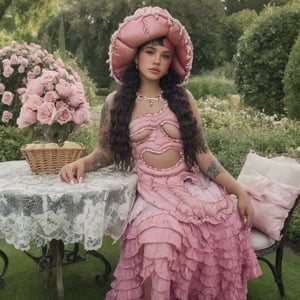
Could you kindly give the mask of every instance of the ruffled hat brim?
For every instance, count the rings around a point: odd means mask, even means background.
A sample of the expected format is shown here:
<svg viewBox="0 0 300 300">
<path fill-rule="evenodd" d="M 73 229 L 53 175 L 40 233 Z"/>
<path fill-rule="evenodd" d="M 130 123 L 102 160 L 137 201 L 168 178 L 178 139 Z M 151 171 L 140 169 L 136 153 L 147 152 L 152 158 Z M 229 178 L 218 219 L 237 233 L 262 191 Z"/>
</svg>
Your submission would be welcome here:
<svg viewBox="0 0 300 300">
<path fill-rule="evenodd" d="M 134 60 L 138 47 L 149 41 L 163 36 L 167 37 L 174 47 L 174 56 L 172 62 L 173 69 L 177 72 L 181 79 L 181 84 L 185 82 L 190 74 L 193 58 L 193 46 L 189 35 L 184 26 L 176 19 L 171 16 L 167 10 L 159 7 L 146 7 L 138 9 L 132 16 L 127 17 L 117 30 L 111 37 L 111 43 L 109 49 L 109 63 L 111 76 L 113 76 L 116 81 L 122 83 L 122 76 L 127 68 Z"/>
</svg>

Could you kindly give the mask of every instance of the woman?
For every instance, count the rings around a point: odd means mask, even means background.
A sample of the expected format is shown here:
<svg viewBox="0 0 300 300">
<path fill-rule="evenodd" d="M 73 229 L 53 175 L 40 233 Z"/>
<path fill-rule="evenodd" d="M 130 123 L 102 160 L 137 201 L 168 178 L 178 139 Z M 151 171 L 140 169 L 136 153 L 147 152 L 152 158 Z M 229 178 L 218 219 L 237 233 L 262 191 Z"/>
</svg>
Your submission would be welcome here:
<svg viewBox="0 0 300 300">
<path fill-rule="evenodd" d="M 132 210 L 126 230 L 122 236 L 120 260 L 114 274 L 116 278 L 112 285 L 112 290 L 108 292 L 107 299 L 181 299 L 218 299 L 223 300 L 246 299 L 247 289 L 247 280 L 259 276 L 261 271 L 251 246 L 250 231 L 254 212 L 247 194 L 237 182 L 220 164 L 210 151 L 206 143 L 202 129 L 200 116 L 193 95 L 182 86 L 190 74 L 192 62 L 192 44 L 189 36 L 184 27 L 165 10 L 158 7 L 147 7 L 137 10 L 133 16 L 127 17 L 112 37 L 109 55 L 110 70 L 116 81 L 120 83 L 120 89 L 107 97 L 102 112 L 98 145 L 91 154 L 62 168 L 60 175 L 63 180 L 70 183 L 81 182 L 84 173 L 113 163 L 121 170 L 135 169 L 139 177 L 136 201 Z M 238 197 L 237 210 L 233 204 L 229 194 L 234 194 Z"/>
</svg>

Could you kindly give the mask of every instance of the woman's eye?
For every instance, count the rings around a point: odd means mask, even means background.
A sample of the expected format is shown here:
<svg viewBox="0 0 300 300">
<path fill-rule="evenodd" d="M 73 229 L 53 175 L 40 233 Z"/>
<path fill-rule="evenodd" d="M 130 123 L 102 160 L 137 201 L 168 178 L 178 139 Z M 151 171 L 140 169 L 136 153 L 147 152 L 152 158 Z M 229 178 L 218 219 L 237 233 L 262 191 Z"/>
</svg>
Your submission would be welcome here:
<svg viewBox="0 0 300 300">
<path fill-rule="evenodd" d="M 170 59 L 170 55 L 168 54 L 164 54 L 163 57 L 165 59 Z"/>
</svg>

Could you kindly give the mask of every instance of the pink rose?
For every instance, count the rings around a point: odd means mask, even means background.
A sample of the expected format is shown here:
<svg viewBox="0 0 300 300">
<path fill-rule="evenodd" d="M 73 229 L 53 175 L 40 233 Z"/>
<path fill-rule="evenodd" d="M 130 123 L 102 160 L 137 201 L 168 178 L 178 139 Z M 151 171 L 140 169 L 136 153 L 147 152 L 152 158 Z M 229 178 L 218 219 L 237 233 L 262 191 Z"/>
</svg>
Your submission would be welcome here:
<svg viewBox="0 0 300 300">
<path fill-rule="evenodd" d="M 49 83 L 45 85 L 45 89 L 48 91 L 53 91 L 55 87 L 53 83 Z"/>
<path fill-rule="evenodd" d="M 43 73 L 41 78 L 41 82 L 43 86 L 45 86 L 50 83 L 54 81 L 55 80 L 57 76 L 57 72 L 55 71 L 44 69 L 43 68 Z"/>
<path fill-rule="evenodd" d="M 3 111 L 2 117 L 1 120 L 3 123 L 7 123 L 12 119 L 13 115 L 11 112 L 7 111 Z"/>
<path fill-rule="evenodd" d="M 46 92 L 46 93 L 43 99 L 45 100 L 43 101 L 50 102 L 55 102 L 55 100 L 57 100 L 59 98 L 56 92 L 54 91 L 50 91 Z"/>
<path fill-rule="evenodd" d="M 5 90 L 5 85 L 4 84 L 0 82 L 0 95 L 2 95 Z"/>
<path fill-rule="evenodd" d="M 5 65 L 3 72 L 3 76 L 7 78 L 11 76 L 14 72 L 14 70 L 11 66 L 7 65 L 6 67 Z"/>
<path fill-rule="evenodd" d="M 23 66 L 19 66 L 18 69 L 18 73 L 20 73 L 21 74 L 25 72 L 25 68 Z"/>
<path fill-rule="evenodd" d="M 24 67 L 24 68 L 27 67 L 27 66 L 29 63 L 28 59 L 24 58 L 23 56 L 19 56 L 18 59 L 18 64 Z"/>
<path fill-rule="evenodd" d="M 18 88 L 17 91 L 18 95 L 22 95 L 26 92 L 26 88 Z"/>
<path fill-rule="evenodd" d="M 18 58 L 16 54 L 15 53 L 11 55 L 10 61 L 11 65 L 17 65 L 18 63 Z"/>
<path fill-rule="evenodd" d="M 75 82 L 75 84 L 73 84 L 73 94 L 71 98 L 70 96 L 69 103 L 70 105 L 74 107 L 79 107 L 79 106 L 86 101 L 83 87 L 84 86 L 80 83 L 82 82 Z"/>
<path fill-rule="evenodd" d="M 23 105 L 21 109 L 19 117 L 17 120 L 17 124 L 19 128 L 24 128 L 36 123 L 37 119 L 37 113 L 25 105 Z"/>
<path fill-rule="evenodd" d="M 53 65 L 56 67 L 61 68 L 65 68 L 64 61 L 63 63 L 62 59 L 58 58 L 54 63 Z"/>
<path fill-rule="evenodd" d="M 45 102 L 41 104 L 37 111 L 37 120 L 42 124 L 46 124 L 50 125 L 54 122 L 56 113 L 57 113 L 56 109 L 54 104 L 49 102 Z"/>
<path fill-rule="evenodd" d="M 2 62 L 3 68 L 7 66 L 10 66 L 10 60 L 8 59 L 3 59 Z"/>
<path fill-rule="evenodd" d="M 55 105 L 57 110 L 59 110 L 63 107 L 67 105 L 66 104 L 64 101 L 60 100 L 56 102 Z"/>
<path fill-rule="evenodd" d="M 61 125 L 66 123 L 72 120 L 72 114 L 70 110 L 65 106 L 63 107 L 57 112 L 56 116 L 56 120 L 60 125 L 61 123 Z"/>
<path fill-rule="evenodd" d="M 90 114 L 89 107 L 88 105 L 85 105 L 75 111 L 73 114 L 73 122 L 78 125 L 85 124 L 83 123 L 88 123 L 88 122 L 90 118 Z"/>
<path fill-rule="evenodd" d="M 11 105 L 14 97 L 13 93 L 9 92 L 10 91 L 5 91 L 2 96 L 1 102 L 4 104 L 8 105 L 9 106 Z"/>
<path fill-rule="evenodd" d="M 41 81 L 41 78 L 37 78 L 29 81 L 26 92 L 30 94 L 36 94 L 40 96 L 42 95 L 44 86 L 43 85 Z"/>
<path fill-rule="evenodd" d="M 28 81 L 32 81 L 31 80 L 36 78 L 36 76 L 33 72 L 29 72 L 28 71 L 27 76 Z"/>
<path fill-rule="evenodd" d="M 42 63 L 42 62 L 38 55 L 37 50 L 32 56 L 31 58 L 32 60 L 35 64 L 39 64 Z"/>
<path fill-rule="evenodd" d="M 48 53 L 47 54 L 43 59 L 44 62 L 49 63 L 54 63 L 55 59 L 54 61 L 53 55 L 52 55 Z"/>
<path fill-rule="evenodd" d="M 59 96 L 60 96 L 64 98 L 68 98 L 72 96 L 73 92 L 71 86 L 66 80 L 62 79 L 61 78 L 56 86 L 56 90 Z"/>
<path fill-rule="evenodd" d="M 32 71 L 34 74 L 35 75 L 37 76 L 41 74 L 41 70 L 40 66 L 36 65 L 36 67 L 35 65 Z"/>
<path fill-rule="evenodd" d="M 32 110 L 36 111 L 41 106 L 42 102 L 42 101 L 41 97 L 36 94 L 29 94 L 27 93 L 22 96 L 22 103 L 23 103 L 29 108 Z"/>
</svg>

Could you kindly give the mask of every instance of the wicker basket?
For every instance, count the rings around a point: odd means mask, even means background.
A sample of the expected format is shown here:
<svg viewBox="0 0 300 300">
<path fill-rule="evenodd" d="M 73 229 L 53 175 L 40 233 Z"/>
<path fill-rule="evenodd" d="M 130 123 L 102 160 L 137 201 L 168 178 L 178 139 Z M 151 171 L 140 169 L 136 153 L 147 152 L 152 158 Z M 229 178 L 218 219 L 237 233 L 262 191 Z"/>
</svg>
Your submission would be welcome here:
<svg viewBox="0 0 300 300">
<path fill-rule="evenodd" d="M 60 169 L 66 164 L 74 161 L 78 159 L 83 156 L 86 149 L 83 145 L 79 143 L 69 142 L 65 142 L 63 146 L 54 143 L 36 144 L 26 144 L 21 147 L 21 151 L 29 165 L 32 172 L 36 174 L 55 174 L 59 173 Z"/>
</svg>

